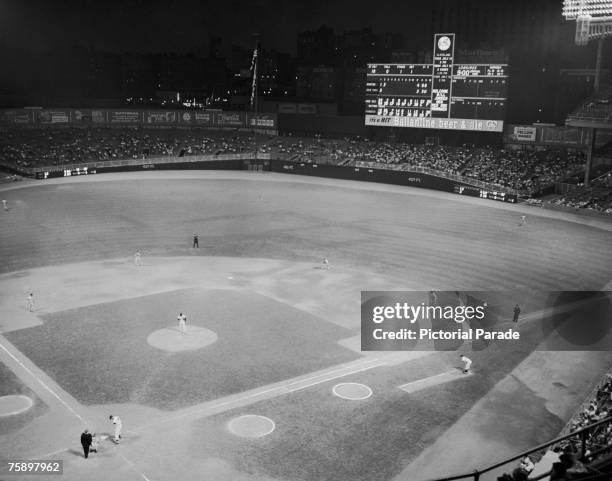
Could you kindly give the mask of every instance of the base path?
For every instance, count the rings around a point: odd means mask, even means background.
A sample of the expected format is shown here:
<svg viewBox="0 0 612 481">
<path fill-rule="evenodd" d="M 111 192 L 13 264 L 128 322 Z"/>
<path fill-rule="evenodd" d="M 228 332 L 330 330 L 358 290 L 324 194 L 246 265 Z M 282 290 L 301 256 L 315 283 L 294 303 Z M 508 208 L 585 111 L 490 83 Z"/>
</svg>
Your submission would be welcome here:
<svg viewBox="0 0 612 481">
<path fill-rule="evenodd" d="M 453 369 L 453 370 L 442 373 L 399 386 L 399 388 L 408 393 L 411 393 L 430 387 L 461 379 L 465 379 L 474 374 L 472 372 L 464 373 L 459 369 Z"/>
</svg>

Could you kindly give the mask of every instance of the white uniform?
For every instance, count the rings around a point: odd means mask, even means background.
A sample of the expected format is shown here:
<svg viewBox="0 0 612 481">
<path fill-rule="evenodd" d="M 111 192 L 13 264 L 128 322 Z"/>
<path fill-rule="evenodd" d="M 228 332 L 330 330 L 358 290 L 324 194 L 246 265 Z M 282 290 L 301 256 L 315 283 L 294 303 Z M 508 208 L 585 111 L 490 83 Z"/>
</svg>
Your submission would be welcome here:
<svg viewBox="0 0 612 481">
<path fill-rule="evenodd" d="M 327 258 L 323 258 L 323 268 L 325 269 L 329 269 L 329 262 Z"/>
<path fill-rule="evenodd" d="M 464 373 L 468 373 L 470 369 L 472 362 L 473 361 L 465 356 L 461 356 L 461 360 L 463 361 L 465 365 L 464 369 Z"/>
<path fill-rule="evenodd" d="M 119 444 L 119 439 L 121 438 L 122 424 L 122 422 L 119 416 L 113 416 L 112 415 L 111 420 L 114 426 L 114 441 Z"/>
<path fill-rule="evenodd" d="M 135 266 L 141 266 L 142 264 L 141 258 L 141 254 L 139 250 L 138 249 L 134 255 L 134 262 Z"/>
<path fill-rule="evenodd" d="M 34 299 L 32 294 L 29 294 L 27 298 L 27 308 L 30 312 L 34 311 Z"/>
<path fill-rule="evenodd" d="M 181 334 L 185 334 L 186 330 L 186 316 L 181 313 L 178 317 L 179 329 L 181 333 Z"/>
<path fill-rule="evenodd" d="M 8 211 L 7 201 L 6 200 L 2 200 L 4 210 L 7 211 Z"/>
<path fill-rule="evenodd" d="M 527 216 L 523 215 L 521 217 L 520 225 L 526 225 L 527 221 L 526 223 L 526 217 Z"/>
</svg>

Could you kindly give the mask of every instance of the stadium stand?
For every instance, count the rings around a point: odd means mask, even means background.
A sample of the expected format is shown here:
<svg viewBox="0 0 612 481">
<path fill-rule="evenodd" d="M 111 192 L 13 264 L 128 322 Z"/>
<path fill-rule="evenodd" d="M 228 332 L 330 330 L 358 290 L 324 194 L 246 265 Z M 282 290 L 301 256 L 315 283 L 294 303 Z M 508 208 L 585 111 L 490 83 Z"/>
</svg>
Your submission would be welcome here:
<svg viewBox="0 0 612 481">
<path fill-rule="evenodd" d="M 512 190 L 526 196 L 534 195 L 554 183 L 584 170 L 584 155 L 580 152 L 556 149 L 543 151 L 509 150 L 494 146 L 468 146 L 420 145 L 351 139 L 333 139 L 286 137 L 266 137 L 258 147 L 260 153 L 281 154 L 290 161 L 398 170 L 409 170 L 415 167 L 430 169 L 452 175 L 459 175 Z M 143 159 L 153 157 L 252 152 L 255 147 L 255 137 L 245 132 L 178 130 L 84 129 L 67 128 L 63 129 L 38 129 L 5 131 L 0 139 L 0 164 L 21 168 L 55 166 L 110 160 Z"/>
<path fill-rule="evenodd" d="M 612 461 L 610 454 L 612 450 L 612 374 L 607 374 L 570 420 L 561 434 L 563 441 L 550 445 L 546 451 L 533 453 L 521 458 L 519 464 L 511 472 L 498 477 L 498 481 L 521 481 L 547 479 L 556 480 L 583 479 L 603 471 Z M 574 433 L 580 434 L 577 436 L 570 436 Z"/>
</svg>

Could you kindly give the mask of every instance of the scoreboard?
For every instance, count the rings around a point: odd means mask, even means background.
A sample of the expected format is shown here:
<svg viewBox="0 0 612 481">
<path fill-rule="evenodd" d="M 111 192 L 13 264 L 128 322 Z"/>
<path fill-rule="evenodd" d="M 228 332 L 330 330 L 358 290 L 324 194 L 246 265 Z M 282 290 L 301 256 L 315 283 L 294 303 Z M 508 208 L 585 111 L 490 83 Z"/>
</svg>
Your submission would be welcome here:
<svg viewBox="0 0 612 481">
<path fill-rule="evenodd" d="M 507 99 L 508 64 L 467 64 L 454 62 L 455 34 L 435 34 L 434 39 L 434 51 L 432 64 L 367 64 L 365 124 L 375 126 L 404 127 L 502 132 Z"/>
</svg>

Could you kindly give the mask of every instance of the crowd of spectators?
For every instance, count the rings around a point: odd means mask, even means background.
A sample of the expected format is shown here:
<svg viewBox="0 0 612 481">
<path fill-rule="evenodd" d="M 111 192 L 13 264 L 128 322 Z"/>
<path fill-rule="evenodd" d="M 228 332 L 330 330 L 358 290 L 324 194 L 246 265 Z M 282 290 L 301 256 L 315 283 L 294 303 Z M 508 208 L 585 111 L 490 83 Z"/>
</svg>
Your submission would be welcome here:
<svg viewBox="0 0 612 481">
<path fill-rule="evenodd" d="M 585 440 L 584 452 L 582 452 L 582 437 L 578 436 L 567 439 L 554 446 L 542 455 L 532 455 L 522 458 L 519 463 L 511 473 L 500 476 L 497 481 L 526 481 L 530 479 L 547 479 L 555 481 L 578 479 L 589 472 L 588 467 L 589 463 L 596 461 L 599 456 L 611 455 L 612 449 L 612 422 L 601 425 L 591 430 Z M 594 396 L 586 401 L 582 408 L 572 418 L 563 434 L 566 435 L 603 420 L 610 419 L 612 412 L 612 375 L 608 374 L 595 391 Z"/>
<path fill-rule="evenodd" d="M 407 170 L 417 167 L 471 178 L 512 189 L 527 195 L 535 193 L 557 181 L 584 168 L 584 157 L 582 153 L 562 150 L 516 151 L 493 146 L 464 146 L 418 145 L 395 142 L 372 141 L 365 139 L 323 139 L 319 137 L 302 138 L 290 137 L 259 137 L 257 144 L 260 152 L 282 154 L 291 161 L 321 163 L 347 166 Z M 167 156 L 253 152 L 257 141 L 250 132 L 195 130 L 72 129 L 5 131 L 0 136 L 0 163 L 21 167 L 59 166 L 78 163 Z"/>
<path fill-rule="evenodd" d="M 180 130 L 152 130 L 110 129 L 56 129 L 52 130 L 38 130 L 4 131 L 0 137 L 0 162 L 18 167 L 57 166 L 79 163 L 167 156 L 231 153 L 238 153 L 252 150 L 254 141 L 252 137 L 225 132 Z"/>
<path fill-rule="evenodd" d="M 292 160 L 303 162 L 321 162 L 360 167 L 408 170 L 414 167 L 420 167 L 468 177 L 516 190 L 527 195 L 536 193 L 562 179 L 584 169 L 585 159 L 583 152 L 562 149 L 540 150 L 509 150 L 492 146 L 467 146 L 419 145 L 361 140 L 352 140 L 336 141 L 317 139 L 289 138 L 280 138 L 275 144 L 276 151 L 290 155 Z"/>
<path fill-rule="evenodd" d="M 572 208 L 576 210 L 584 209 L 608 215 L 612 215 L 612 173 L 609 173 L 594 181 L 590 187 L 586 187 L 583 185 L 578 185 L 577 187 L 561 197 L 552 201 L 553 205 L 568 207 Z"/>
</svg>

